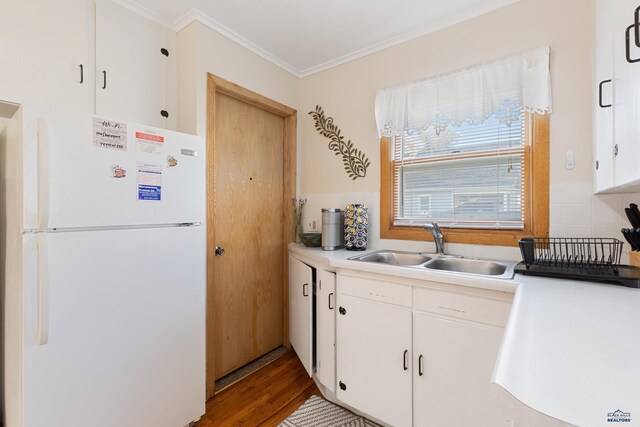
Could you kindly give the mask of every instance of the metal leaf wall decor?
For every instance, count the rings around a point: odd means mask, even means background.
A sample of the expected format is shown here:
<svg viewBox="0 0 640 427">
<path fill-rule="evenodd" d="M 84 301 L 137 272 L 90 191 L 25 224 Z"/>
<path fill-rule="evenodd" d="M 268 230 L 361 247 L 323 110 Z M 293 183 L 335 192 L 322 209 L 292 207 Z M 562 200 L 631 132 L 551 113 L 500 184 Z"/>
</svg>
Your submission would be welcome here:
<svg viewBox="0 0 640 427">
<path fill-rule="evenodd" d="M 333 122 L 333 118 L 326 116 L 322 108 L 317 105 L 315 111 L 308 112 L 312 116 L 315 122 L 315 127 L 319 134 L 330 139 L 328 147 L 337 155 L 341 155 L 342 157 L 344 168 L 348 176 L 353 180 L 366 177 L 366 171 L 370 164 L 369 160 L 363 152 L 353 147 L 353 143 L 349 140 L 345 142 L 340 130 Z"/>
</svg>

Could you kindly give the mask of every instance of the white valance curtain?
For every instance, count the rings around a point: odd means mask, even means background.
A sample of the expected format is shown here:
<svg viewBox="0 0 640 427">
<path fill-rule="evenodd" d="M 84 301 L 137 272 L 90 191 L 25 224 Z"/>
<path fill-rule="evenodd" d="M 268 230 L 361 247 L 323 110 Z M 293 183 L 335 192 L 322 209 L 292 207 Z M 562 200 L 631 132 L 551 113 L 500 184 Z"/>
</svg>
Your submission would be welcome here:
<svg viewBox="0 0 640 427">
<path fill-rule="evenodd" d="M 521 110 L 542 114 L 550 113 L 552 109 L 549 64 L 549 47 L 542 47 L 506 58 L 480 64 L 428 79 L 379 90 L 376 95 L 375 112 L 378 129 L 381 136 L 398 136 L 405 132 L 418 133 L 432 127 L 439 133 L 448 126 L 459 126 L 465 123 L 475 124 L 482 123 L 494 113 L 506 126 L 519 119 Z"/>
</svg>

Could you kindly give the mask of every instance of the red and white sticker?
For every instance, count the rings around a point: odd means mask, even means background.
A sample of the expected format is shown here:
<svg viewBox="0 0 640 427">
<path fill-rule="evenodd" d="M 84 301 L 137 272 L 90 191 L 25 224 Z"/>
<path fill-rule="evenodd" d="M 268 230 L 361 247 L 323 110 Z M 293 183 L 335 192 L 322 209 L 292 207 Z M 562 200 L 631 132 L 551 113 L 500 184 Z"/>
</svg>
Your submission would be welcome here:
<svg viewBox="0 0 640 427">
<path fill-rule="evenodd" d="M 164 143 L 164 136 L 148 133 L 136 131 L 136 139 L 140 141 L 145 141 L 157 143 Z"/>
<path fill-rule="evenodd" d="M 164 136 L 160 135 L 153 131 L 149 130 L 145 130 L 141 131 L 136 131 L 135 134 L 139 152 L 153 154 L 162 155 L 163 153 L 165 139 Z"/>
</svg>

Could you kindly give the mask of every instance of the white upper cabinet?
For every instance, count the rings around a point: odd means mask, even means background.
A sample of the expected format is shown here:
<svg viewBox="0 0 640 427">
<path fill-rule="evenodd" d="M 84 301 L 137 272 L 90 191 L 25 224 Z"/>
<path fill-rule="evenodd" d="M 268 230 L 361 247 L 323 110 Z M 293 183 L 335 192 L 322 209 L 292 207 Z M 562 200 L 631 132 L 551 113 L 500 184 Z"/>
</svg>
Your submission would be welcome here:
<svg viewBox="0 0 640 427">
<path fill-rule="evenodd" d="M 598 0 L 596 14 L 597 18 L 596 27 L 595 47 L 596 51 L 595 72 L 596 84 L 594 84 L 595 96 L 596 101 L 593 105 L 594 117 L 594 170 L 594 192 L 598 193 L 614 187 L 613 156 L 613 115 L 612 111 L 613 99 L 613 20 L 613 11 L 609 1 Z"/>
<path fill-rule="evenodd" d="M 0 16 L 0 99 L 17 103 L 34 100 L 53 103 L 68 108 L 87 111 L 93 108 L 91 100 L 90 77 L 88 70 L 88 63 L 91 51 L 89 33 L 90 23 L 93 18 L 92 2 L 71 0 L 46 1 L 40 0 L 2 2 Z M 80 76 L 82 63 L 84 76 Z"/>
<path fill-rule="evenodd" d="M 640 189 L 640 170 L 637 166 L 637 160 L 640 155 L 640 127 L 636 126 L 640 119 L 640 25 L 638 13 L 640 6 L 640 0 L 596 0 L 596 51 L 594 93 L 594 153 L 595 159 L 594 192 L 636 191 Z"/>
<path fill-rule="evenodd" d="M 108 0 L 97 0 L 96 8 L 96 114 L 171 129 L 175 128 L 176 118 L 175 102 L 176 98 L 176 35 L 174 31 L 130 11 Z"/>
<path fill-rule="evenodd" d="M 640 170 L 637 163 L 640 153 L 640 128 L 638 124 L 640 120 L 640 46 L 640 40 L 636 40 L 637 30 L 640 30 L 640 22 L 635 23 L 635 12 L 640 6 L 640 0 L 615 0 L 613 5 L 614 17 L 614 75 L 615 79 L 614 92 L 614 155 L 615 185 L 637 185 L 640 180 Z"/>
</svg>

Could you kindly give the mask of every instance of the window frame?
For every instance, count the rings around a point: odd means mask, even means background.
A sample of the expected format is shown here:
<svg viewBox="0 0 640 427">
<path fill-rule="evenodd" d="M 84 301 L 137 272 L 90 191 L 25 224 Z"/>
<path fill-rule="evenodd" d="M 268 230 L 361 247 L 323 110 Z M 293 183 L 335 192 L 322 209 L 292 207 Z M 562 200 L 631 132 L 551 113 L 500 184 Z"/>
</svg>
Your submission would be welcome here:
<svg viewBox="0 0 640 427">
<path fill-rule="evenodd" d="M 441 228 L 446 242 L 501 246 L 518 246 L 518 241 L 525 236 L 548 237 L 549 229 L 549 144 L 550 120 L 549 115 L 535 114 L 527 114 L 525 122 L 526 129 L 525 133 L 529 138 L 529 143 L 525 145 L 525 161 L 524 186 L 525 190 L 524 213 L 524 230 L 506 230 L 463 228 Z M 380 177 L 380 235 L 382 239 L 414 240 L 422 241 L 433 240 L 432 236 L 420 226 L 402 226 L 394 225 L 394 197 L 395 177 L 392 157 L 393 139 L 389 137 L 382 137 L 380 143 L 381 172 Z"/>
</svg>

